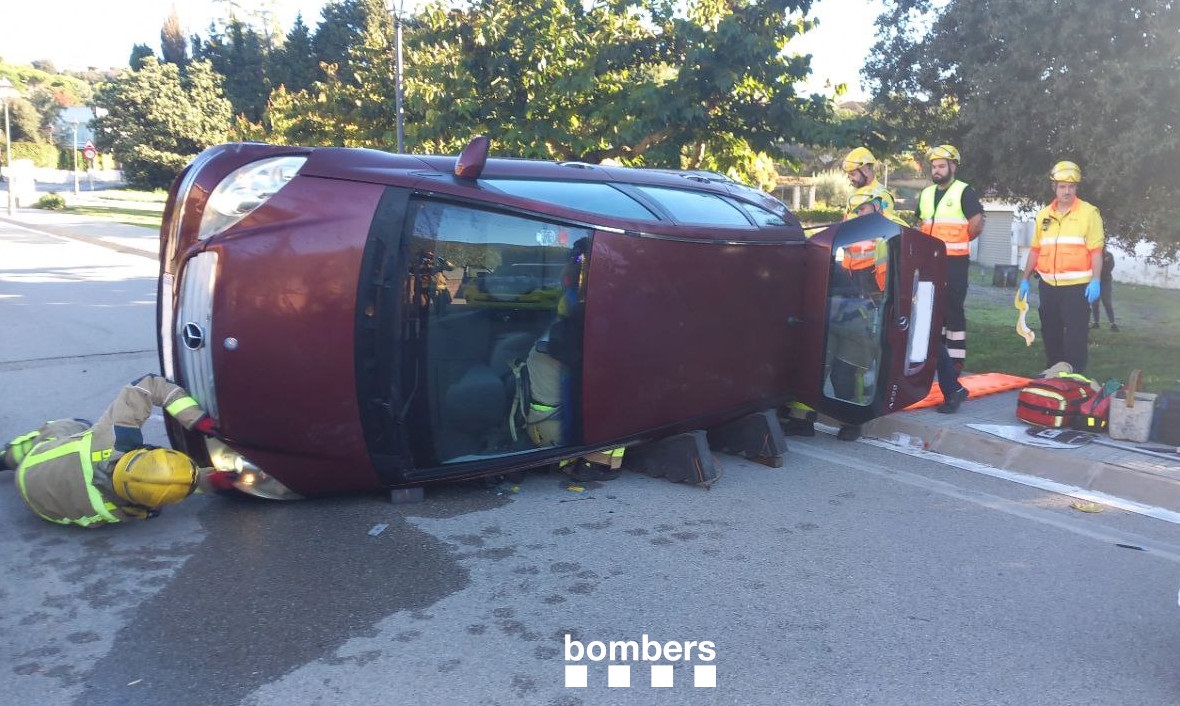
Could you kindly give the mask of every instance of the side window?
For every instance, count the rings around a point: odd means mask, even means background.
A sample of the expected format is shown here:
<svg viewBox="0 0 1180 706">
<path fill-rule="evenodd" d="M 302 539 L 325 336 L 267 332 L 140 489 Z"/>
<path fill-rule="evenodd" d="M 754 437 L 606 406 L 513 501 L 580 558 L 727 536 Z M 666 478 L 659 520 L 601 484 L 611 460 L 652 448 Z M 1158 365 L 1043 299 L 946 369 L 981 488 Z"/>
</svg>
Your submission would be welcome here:
<svg viewBox="0 0 1180 706">
<path fill-rule="evenodd" d="M 582 335 L 582 307 L 591 233 L 588 229 L 421 199 L 411 203 L 412 228 L 408 246 L 410 316 L 419 351 L 418 381 L 424 388 L 433 455 L 439 463 L 455 463 L 580 443 L 580 391 Z"/>
</svg>

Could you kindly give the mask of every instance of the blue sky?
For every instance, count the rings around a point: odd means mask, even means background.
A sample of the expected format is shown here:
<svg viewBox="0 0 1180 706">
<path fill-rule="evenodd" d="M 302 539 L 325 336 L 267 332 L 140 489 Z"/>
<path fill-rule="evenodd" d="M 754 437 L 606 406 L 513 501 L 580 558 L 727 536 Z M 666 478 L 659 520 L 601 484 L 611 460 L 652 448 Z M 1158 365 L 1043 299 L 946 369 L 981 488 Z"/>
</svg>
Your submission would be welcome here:
<svg viewBox="0 0 1180 706">
<path fill-rule="evenodd" d="M 174 5 L 187 33 L 203 33 L 228 3 L 223 0 L 118 0 L 108 3 L 97 3 L 92 0 L 52 0 L 47 4 L 24 0 L 5 0 L 0 32 L 0 56 L 10 62 L 26 64 L 37 59 L 50 59 L 59 68 L 83 69 L 92 66 L 103 68 L 126 66 L 133 44 L 147 44 L 159 52 L 159 30 Z M 848 98 L 864 98 L 859 85 L 859 70 L 874 41 L 873 21 L 882 9 L 881 0 L 820 0 L 812 5 L 812 15 L 820 20 L 820 27 L 789 45 L 796 53 L 812 53 L 813 79 L 802 88 L 827 94 L 825 83 L 848 83 Z M 314 28 L 325 0 L 245 0 L 251 7 L 270 3 L 284 28 L 289 27 L 298 12 L 303 13 L 305 23 Z M 405 0 L 406 9 L 416 4 L 414 0 Z"/>
</svg>

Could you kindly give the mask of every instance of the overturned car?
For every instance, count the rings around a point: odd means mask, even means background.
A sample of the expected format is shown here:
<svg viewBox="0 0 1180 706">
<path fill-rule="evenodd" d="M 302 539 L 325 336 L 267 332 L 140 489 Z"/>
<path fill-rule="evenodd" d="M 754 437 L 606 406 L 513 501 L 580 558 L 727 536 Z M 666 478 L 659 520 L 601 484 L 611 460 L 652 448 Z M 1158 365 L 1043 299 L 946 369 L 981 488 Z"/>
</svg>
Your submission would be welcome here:
<svg viewBox="0 0 1180 706">
<path fill-rule="evenodd" d="M 163 221 L 158 319 L 162 373 L 186 387 L 220 423 L 220 438 L 209 439 L 170 425 L 171 442 L 203 463 L 224 471 L 243 492 L 278 498 L 408 486 L 501 473 L 722 424 L 797 399 L 847 423 L 861 423 L 923 398 L 933 378 L 945 254 L 939 242 L 873 214 L 832 226 L 808 239 L 786 206 L 766 194 L 713 175 L 487 157 L 488 141 L 476 137 L 459 157 L 403 155 L 360 149 L 228 144 L 207 149 L 186 168 L 172 187 Z M 846 245 L 867 240 L 879 243 L 878 281 L 853 276 L 841 263 Z"/>
</svg>

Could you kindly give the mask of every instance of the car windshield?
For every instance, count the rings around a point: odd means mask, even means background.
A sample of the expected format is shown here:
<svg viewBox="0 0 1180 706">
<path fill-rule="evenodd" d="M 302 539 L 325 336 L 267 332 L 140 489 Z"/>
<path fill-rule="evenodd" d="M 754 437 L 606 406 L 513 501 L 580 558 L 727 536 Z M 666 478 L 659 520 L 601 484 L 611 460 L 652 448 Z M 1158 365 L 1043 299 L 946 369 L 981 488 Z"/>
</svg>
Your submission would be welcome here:
<svg viewBox="0 0 1180 706">
<path fill-rule="evenodd" d="M 638 190 L 658 203 L 668 211 L 677 222 L 688 224 L 751 227 L 750 220 L 736 207 L 727 200 L 714 194 L 662 187 L 646 186 L 637 186 Z"/>
</svg>

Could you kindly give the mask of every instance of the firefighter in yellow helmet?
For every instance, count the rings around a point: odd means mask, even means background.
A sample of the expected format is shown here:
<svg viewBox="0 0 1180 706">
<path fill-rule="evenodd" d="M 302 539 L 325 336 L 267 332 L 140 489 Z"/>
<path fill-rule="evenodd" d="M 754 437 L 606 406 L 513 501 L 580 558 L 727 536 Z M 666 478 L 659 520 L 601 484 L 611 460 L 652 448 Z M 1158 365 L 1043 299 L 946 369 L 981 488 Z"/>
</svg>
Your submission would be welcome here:
<svg viewBox="0 0 1180 706">
<path fill-rule="evenodd" d="M 875 168 L 877 161 L 873 154 L 866 147 L 857 147 L 850 151 L 842 163 L 842 168 L 857 193 L 864 192 L 881 199 L 882 213 L 888 217 L 895 212 L 895 201 L 893 195 L 876 179 Z M 849 206 L 846 212 L 846 219 L 856 215 L 850 199 Z"/>
<path fill-rule="evenodd" d="M 76 419 L 52 421 L 7 443 L 0 454 L 0 470 L 15 470 L 17 488 L 26 504 L 41 518 L 55 523 L 88 527 L 134 519 L 149 519 L 158 515 L 162 506 L 177 503 L 189 496 L 197 487 L 199 471 L 192 459 L 176 450 L 145 447 L 141 429 L 154 406 L 160 407 L 186 427 L 213 436 L 217 431 L 216 424 L 182 388 L 156 375 L 145 375 L 124 388 L 95 424 Z"/>
<path fill-rule="evenodd" d="M 983 230 L 984 220 L 983 209 L 978 194 L 970 185 L 956 178 L 957 169 L 961 162 L 960 152 L 953 145 L 943 144 L 928 150 L 926 157 L 930 167 L 933 184 L 925 188 L 919 196 L 917 212 L 921 231 L 945 242 L 947 257 L 947 289 L 943 330 L 943 339 L 955 367 L 961 371 L 966 357 L 966 323 L 965 304 L 968 288 L 970 242 L 976 239 Z"/>
<path fill-rule="evenodd" d="M 1037 214 L 1033 239 L 1018 292 L 1020 298 L 1028 298 L 1030 274 L 1035 270 L 1040 275 L 1039 306 L 1047 368 L 1063 361 L 1071 364 L 1075 373 L 1084 373 L 1088 360 L 1088 336 L 1089 306 L 1101 296 L 1101 278 L 1105 240 L 1102 219 L 1096 207 L 1076 196 L 1082 173 L 1079 166 L 1072 161 L 1060 161 L 1052 169 L 1050 174 L 1055 200 Z"/>
</svg>

